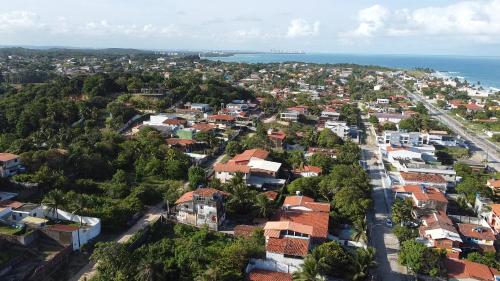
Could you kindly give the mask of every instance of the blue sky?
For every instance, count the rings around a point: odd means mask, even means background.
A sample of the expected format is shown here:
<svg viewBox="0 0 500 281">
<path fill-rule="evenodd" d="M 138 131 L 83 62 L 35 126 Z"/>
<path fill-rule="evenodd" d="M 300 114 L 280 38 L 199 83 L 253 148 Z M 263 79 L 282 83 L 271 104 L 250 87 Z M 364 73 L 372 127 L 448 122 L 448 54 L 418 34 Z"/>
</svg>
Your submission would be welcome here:
<svg viewBox="0 0 500 281">
<path fill-rule="evenodd" d="M 388 0 L 372 1 L 362 0 L 348 1 L 326 0 L 255 0 L 251 1 L 233 0 L 84 0 L 0 0 L 0 45 L 72 46 L 77 47 L 121 47 L 150 49 L 241 50 L 267 51 L 271 49 L 300 50 L 312 52 L 426 54 L 456 54 L 486 56 L 500 56 L 500 0 L 447 1 L 443 0 L 404 1 Z"/>
</svg>

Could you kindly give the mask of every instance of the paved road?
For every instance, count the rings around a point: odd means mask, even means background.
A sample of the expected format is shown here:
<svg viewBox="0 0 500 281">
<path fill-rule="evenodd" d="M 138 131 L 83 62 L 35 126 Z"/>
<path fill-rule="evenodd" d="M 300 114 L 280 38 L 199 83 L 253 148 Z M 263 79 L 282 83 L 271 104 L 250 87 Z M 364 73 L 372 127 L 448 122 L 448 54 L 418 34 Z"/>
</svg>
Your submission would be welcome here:
<svg viewBox="0 0 500 281">
<path fill-rule="evenodd" d="M 500 171 L 500 147 L 496 144 L 492 142 L 484 137 L 470 131 L 457 121 L 449 116 L 445 111 L 435 106 L 428 101 L 420 95 L 416 93 L 410 91 L 400 83 L 396 82 L 396 86 L 397 85 L 408 94 L 409 97 L 416 101 L 420 101 L 424 104 L 431 114 L 436 115 L 438 120 L 439 120 L 463 138 L 469 141 L 479 148 L 484 159 L 488 158 L 489 166 L 493 167 L 498 171 Z"/>
<path fill-rule="evenodd" d="M 376 250 L 376 260 L 378 264 L 377 271 L 377 280 L 403 281 L 409 278 L 405 267 L 400 265 L 397 260 L 399 249 L 399 243 L 392 231 L 392 228 L 385 226 L 386 219 L 390 217 L 390 207 L 392 203 L 392 191 L 389 186 L 385 183 L 385 174 L 382 163 L 378 154 L 374 140 L 373 133 L 367 131 L 369 144 L 362 146 L 362 158 L 367 164 L 369 174 L 373 188 L 372 197 L 374 204 L 374 209 L 373 213 L 369 214 L 368 218 L 370 237 L 370 243 Z M 374 158 L 377 154 L 378 159 Z"/>
<path fill-rule="evenodd" d="M 159 219 L 163 211 L 162 206 L 163 202 L 157 205 L 149 207 L 147 211 L 136 223 L 125 232 L 115 239 L 113 240 L 119 243 L 125 243 L 136 233 L 146 227 L 146 226 L 155 222 Z M 97 264 L 93 262 L 89 262 L 88 264 L 81 269 L 78 273 L 67 281 L 83 281 L 90 280 L 97 272 Z"/>
</svg>

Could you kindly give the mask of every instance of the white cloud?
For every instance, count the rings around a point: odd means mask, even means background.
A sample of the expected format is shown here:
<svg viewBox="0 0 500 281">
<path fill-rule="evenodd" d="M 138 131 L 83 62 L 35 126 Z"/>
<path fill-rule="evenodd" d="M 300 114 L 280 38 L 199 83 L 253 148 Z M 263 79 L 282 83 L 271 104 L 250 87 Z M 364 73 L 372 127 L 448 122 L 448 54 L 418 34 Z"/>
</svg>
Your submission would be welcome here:
<svg viewBox="0 0 500 281">
<path fill-rule="evenodd" d="M 496 42 L 500 41 L 500 0 L 479 0 L 475 1 L 463 1 L 445 6 L 435 6 L 419 8 L 412 10 L 405 9 L 391 10 L 378 4 L 359 11 L 358 18 L 358 24 L 356 28 L 350 31 L 339 34 L 344 38 L 370 38 L 374 36 L 427 36 L 450 37 L 474 40 L 480 42 Z"/>
<path fill-rule="evenodd" d="M 384 27 L 384 22 L 389 13 L 389 10 L 379 5 L 375 5 L 368 8 L 364 9 L 359 12 L 358 19 L 360 23 L 356 30 L 353 31 L 353 35 L 358 36 L 365 36 L 369 37 L 373 35 L 373 33 L 379 30 Z"/>
<path fill-rule="evenodd" d="M 318 34 L 319 34 L 320 22 L 318 21 L 311 23 L 303 19 L 293 19 L 290 23 L 288 27 L 287 37 L 292 38 L 310 36 L 314 36 Z"/>
<path fill-rule="evenodd" d="M 26 11 L 12 11 L 4 14 L 0 14 L 0 32 L 14 33 L 14 32 L 18 31 L 43 28 L 43 24 L 39 22 L 39 18 L 37 14 L 32 12 Z"/>
</svg>

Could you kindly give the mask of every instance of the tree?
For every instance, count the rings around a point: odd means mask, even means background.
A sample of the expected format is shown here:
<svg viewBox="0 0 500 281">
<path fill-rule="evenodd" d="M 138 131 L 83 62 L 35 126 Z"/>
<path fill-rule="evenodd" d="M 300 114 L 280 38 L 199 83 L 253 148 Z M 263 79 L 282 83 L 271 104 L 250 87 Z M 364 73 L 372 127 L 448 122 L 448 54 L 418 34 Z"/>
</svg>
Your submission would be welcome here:
<svg viewBox="0 0 500 281">
<path fill-rule="evenodd" d="M 319 182 L 321 181 L 321 177 L 302 177 L 304 178 L 299 178 L 292 181 L 287 187 L 288 192 L 291 194 L 295 194 L 299 192 L 304 195 L 310 196 L 314 198 L 318 198 L 318 190 Z"/>
<path fill-rule="evenodd" d="M 329 156 L 324 154 L 316 153 L 315 152 L 308 160 L 308 164 L 314 166 L 318 166 L 322 168 L 322 173 L 324 174 L 328 174 L 334 163 L 334 160 Z"/>
<path fill-rule="evenodd" d="M 323 281 L 327 279 L 320 275 L 319 270 L 319 265 L 317 260 L 312 257 L 307 256 L 304 262 L 301 266 L 300 270 L 295 272 L 293 275 L 293 280 L 298 281 Z"/>
<path fill-rule="evenodd" d="M 385 122 L 383 125 L 383 129 L 387 131 L 393 131 L 397 130 L 397 127 L 395 123 L 389 122 Z"/>
<path fill-rule="evenodd" d="M 264 194 L 262 193 L 258 195 L 257 194 L 255 202 L 255 206 L 258 210 L 259 217 L 266 218 L 270 215 L 269 214 L 271 207 L 271 200 Z"/>
<path fill-rule="evenodd" d="M 52 190 L 43 198 L 42 203 L 45 205 L 49 208 L 49 212 L 52 212 L 56 217 L 57 220 L 58 218 L 58 212 L 59 208 L 67 203 L 64 193 L 61 190 L 57 189 L 53 189 L 55 190 Z"/>
<path fill-rule="evenodd" d="M 419 273 L 434 276 L 432 277 L 442 276 L 446 274 L 446 270 L 443 261 L 446 256 L 445 253 L 436 251 L 415 240 L 407 240 L 401 244 L 401 246 L 398 259 L 401 264 L 407 266 L 409 270 L 415 274 Z"/>
<path fill-rule="evenodd" d="M 318 273 L 321 275 L 325 275 L 337 277 L 341 277 L 346 275 L 346 268 L 349 268 L 351 261 L 352 256 L 341 244 L 335 241 L 324 243 L 314 248 L 310 256 L 316 260 L 318 268 Z"/>
<path fill-rule="evenodd" d="M 323 129 L 320 133 L 318 137 L 318 146 L 326 148 L 333 148 L 338 145 L 342 145 L 343 141 L 339 136 L 328 129 Z"/>
<path fill-rule="evenodd" d="M 379 124 L 379 119 L 376 117 L 378 116 L 372 115 L 371 114 L 368 120 L 371 124 L 375 126 Z"/>
<path fill-rule="evenodd" d="M 352 274 L 351 279 L 354 281 L 365 280 L 369 277 L 369 273 L 370 269 L 376 267 L 377 263 L 374 261 L 375 257 L 375 250 L 372 246 L 367 248 L 360 248 L 356 249 L 356 252 L 353 258 L 351 269 Z"/>
<path fill-rule="evenodd" d="M 486 193 L 487 189 L 483 182 L 481 182 L 478 178 L 474 177 L 466 177 L 463 182 L 459 183 L 456 188 L 456 191 L 464 196 L 467 202 L 473 205 L 476 197 L 476 194 L 480 193 L 484 195 Z"/>
<path fill-rule="evenodd" d="M 191 189 L 195 189 L 199 187 L 201 185 L 205 185 L 206 183 L 206 177 L 205 170 L 202 168 L 198 166 L 193 166 L 189 168 L 188 173 L 188 178 L 189 184 Z"/>
<path fill-rule="evenodd" d="M 500 262 L 497 260 L 495 252 L 486 252 L 483 254 L 476 252 L 472 252 L 467 255 L 467 260 L 483 264 L 495 269 L 500 270 Z"/>
<path fill-rule="evenodd" d="M 96 244 L 95 250 L 92 252 L 91 260 L 98 264 L 97 269 L 100 277 L 104 280 L 117 280 L 115 276 L 122 276 L 123 280 L 132 280 L 134 275 L 135 263 L 130 254 L 125 244 L 114 242 L 100 242 Z"/>
<path fill-rule="evenodd" d="M 246 214 L 254 205 L 256 193 L 255 191 L 248 188 L 243 180 L 243 175 L 238 172 L 229 182 L 224 185 L 224 190 L 231 194 L 227 203 L 227 209 L 230 214 L 237 215 Z"/>
<path fill-rule="evenodd" d="M 354 187 L 343 187 L 335 194 L 334 201 L 333 205 L 342 217 L 351 220 L 349 221 L 354 221 L 363 219 L 365 215 L 371 204 L 371 199 L 367 198 L 365 193 L 358 188 Z"/>
<path fill-rule="evenodd" d="M 391 208 L 392 214 L 392 220 L 397 224 L 401 224 L 409 221 L 413 218 L 412 217 L 413 204 L 411 199 L 406 199 L 396 198 Z"/>
<path fill-rule="evenodd" d="M 428 115 L 428 110 L 423 103 L 419 101 L 416 106 L 415 111 L 423 115 Z"/>
<path fill-rule="evenodd" d="M 406 266 L 414 273 L 420 273 L 423 266 L 424 260 L 423 261 L 424 252 L 428 249 L 425 245 L 414 240 L 409 240 L 402 243 L 398 258 L 401 264 Z"/>
<path fill-rule="evenodd" d="M 367 224 L 366 219 L 362 219 L 360 220 L 356 220 L 354 223 L 353 228 L 353 232 L 351 236 L 352 239 L 363 243 L 367 243 L 368 239 L 367 232 Z"/>
<path fill-rule="evenodd" d="M 225 150 L 226 154 L 230 155 L 229 156 L 233 157 L 237 154 L 241 153 L 243 150 L 243 149 L 239 142 L 235 141 L 231 141 L 227 143 Z"/>
<path fill-rule="evenodd" d="M 396 225 L 394 228 L 394 233 L 396 237 L 397 237 L 400 244 L 401 244 L 406 241 L 414 239 L 418 237 L 418 233 L 417 229 L 407 227 L 399 225 Z"/>
<path fill-rule="evenodd" d="M 353 164 L 358 162 L 360 158 L 361 154 L 361 150 L 358 145 L 350 141 L 349 141 L 342 145 L 339 149 L 339 151 L 337 157 L 337 162 L 341 164 Z"/>
</svg>

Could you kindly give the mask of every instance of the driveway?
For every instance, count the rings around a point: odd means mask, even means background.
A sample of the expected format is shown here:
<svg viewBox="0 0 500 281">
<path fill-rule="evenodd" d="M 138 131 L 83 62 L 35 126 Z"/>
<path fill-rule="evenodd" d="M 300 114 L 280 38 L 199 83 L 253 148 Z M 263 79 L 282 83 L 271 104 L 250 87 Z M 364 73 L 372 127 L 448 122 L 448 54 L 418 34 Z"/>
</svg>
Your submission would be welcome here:
<svg viewBox="0 0 500 281">
<path fill-rule="evenodd" d="M 149 207 L 146 213 L 130 228 L 115 239 L 113 241 L 120 243 L 124 243 L 128 242 L 133 235 L 144 228 L 148 225 L 152 224 L 157 221 L 160 217 L 163 211 L 162 206 L 163 202 L 153 206 Z M 97 272 L 97 264 L 91 261 L 87 265 L 82 268 L 79 272 L 69 279 L 69 281 L 86 281 L 91 279 Z"/>
</svg>

